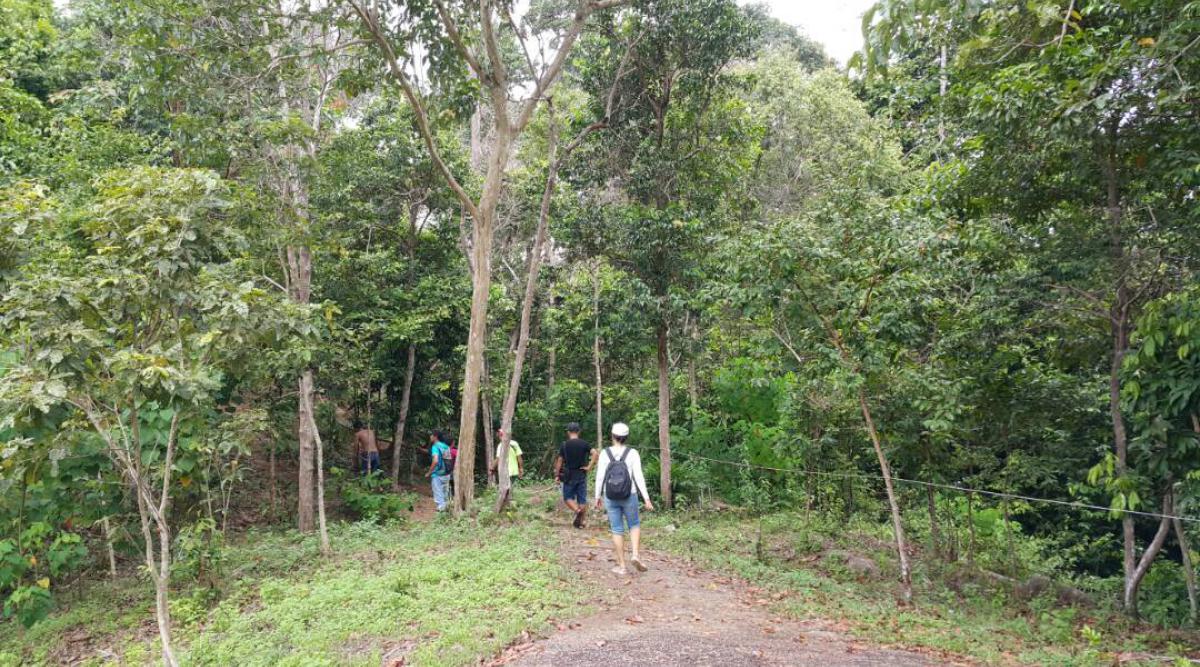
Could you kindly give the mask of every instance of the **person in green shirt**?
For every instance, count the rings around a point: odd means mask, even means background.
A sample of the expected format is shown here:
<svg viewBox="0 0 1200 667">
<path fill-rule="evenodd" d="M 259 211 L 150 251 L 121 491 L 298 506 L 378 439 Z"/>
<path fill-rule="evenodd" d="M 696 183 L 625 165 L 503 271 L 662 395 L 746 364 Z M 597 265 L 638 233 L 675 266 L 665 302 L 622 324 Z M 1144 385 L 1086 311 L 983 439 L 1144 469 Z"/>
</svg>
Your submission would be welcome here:
<svg viewBox="0 0 1200 667">
<path fill-rule="evenodd" d="M 507 457 L 507 469 L 510 480 L 510 486 L 515 486 L 518 479 L 523 476 L 523 453 L 518 442 L 510 439 L 509 444 Z M 505 432 L 501 429 L 497 431 L 498 440 L 495 457 L 491 467 L 491 472 L 497 472 L 502 449 L 505 441 Z"/>
</svg>

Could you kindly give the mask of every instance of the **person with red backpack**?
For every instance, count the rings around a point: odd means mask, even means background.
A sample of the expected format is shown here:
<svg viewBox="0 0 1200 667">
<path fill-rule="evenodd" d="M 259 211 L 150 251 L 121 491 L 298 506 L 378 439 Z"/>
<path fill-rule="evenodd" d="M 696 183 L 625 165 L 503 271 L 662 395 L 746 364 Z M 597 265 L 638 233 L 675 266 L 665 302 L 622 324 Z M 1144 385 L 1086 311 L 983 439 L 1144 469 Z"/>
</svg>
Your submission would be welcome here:
<svg viewBox="0 0 1200 667">
<path fill-rule="evenodd" d="M 640 521 L 638 511 L 638 497 L 640 493 L 644 510 L 651 511 L 654 507 L 647 491 L 639 455 L 637 451 L 625 444 L 629 434 L 629 426 L 619 422 L 612 426 L 612 445 L 604 450 L 599 458 L 595 485 L 597 510 L 603 506 L 608 514 L 617 566 L 612 569 L 613 574 L 622 575 L 627 574 L 624 551 L 624 534 L 628 532 L 631 545 L 631 563 L 640 573 L 648 570 L 640 558 Z"/>
</svg>

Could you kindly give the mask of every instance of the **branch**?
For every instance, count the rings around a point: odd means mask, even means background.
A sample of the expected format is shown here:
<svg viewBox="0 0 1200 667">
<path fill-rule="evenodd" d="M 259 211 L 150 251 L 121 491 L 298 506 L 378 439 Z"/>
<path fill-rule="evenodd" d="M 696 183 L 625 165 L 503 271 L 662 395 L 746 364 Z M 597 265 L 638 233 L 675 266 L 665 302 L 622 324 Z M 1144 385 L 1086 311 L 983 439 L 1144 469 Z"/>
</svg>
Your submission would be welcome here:
<svg viewBox="0 0 1200 667">
<path fill-rule="evenodd" d="M 526 61 L 531 79 L 537 81 L 538 74 L 524 37 L 521 31 L 508 8 L 502 4 L 500 8 L 504 17 L 512 29 L 520 46 Z"/>
<path fill-rule="evenodd" d="M 575 16 L 553 60 L 536 82 L 535 88 L 531 96 L 523 105 L 513 128 L 516 132 L 520 132 L 528 123 L 538 102 L 547 89 L 557 78 L 575 42 L 592 12 L 625 4 L 625 0 L 611 0 L 604 2 L 588 2 L 577 8 Z"/>
<path fill-rule="evenodd" d="M 1072 13 L 1074 12 L 1074 6 L 1075 0 L 1070 0 L 1070 2 L 1062 22 L 1060 34 L 1057 41 L 1057 42 L 1060 47 L 1066 35 Z"/>
<path fill-rule="evenodd" d="M 482 80 L 486 74 L 474 53 L 468 48 L 452 18 L 441 0 L 435 0 L 434 4 L 451 41 L 478 77 Z"/>
<path fill-rule="evenodd" d="M 169 485 L 171 477 L 171 470 L 176 449 L 180 413 L 177 408 L 173 415 L 168 436 L 166 457 L 163 466 L 163 475 L 161 495 L 159 500 L 158 515 L 164 522 L 169 501 Z"/>
<path fill-rule="evenodd" d="M 789 340 L 785 339 L 783 335 L 774 327 L 772 327 L 772 332 L 776 338 L 792 355 L 800 366 L 805 366 L 805 359 L 800 355 L 798 353 Z"/>
<path fill-rule="evenodd" d="M 584 141 L 589 134 L 595 131 L 608 128 L 620 82 L 628 72 L 628 65 L 635 48 L 645 34 L 644 29 L 628 46 L 612 82 L 606 102 L 603 119 L 592 123 L 581 130 L 564 148 L 561 156 L 557 158 L 555 165 L 556 168 Z"/>
<path fill-rule="evenodd" d="M 400 66 L 396 54 L 381 27 L 375 20 L 371 13 L 356 0 L 348 1 L 363 22 L 366 28 L 381 51 L 392 75 L 400 86 L 405 97 L 414 109 L 418 128 L 432 159 L 442 173 L 450 187 L 473 218 L 478 218 L 479 212 L 474 201 L 454 176 L 438 150 L 426 109 L 408 77 Z"/>
<path fill-rule="evenodd" d="M 497 123 L 508 124 L 507 110 L 506 106 L 507 98 L 507 72 L 500 52 L 492 22 L 491 0 L 479 0 L 481 34 L 492 70 L 490 86 L 493 100 L 494 111 Z"/>
</svg>

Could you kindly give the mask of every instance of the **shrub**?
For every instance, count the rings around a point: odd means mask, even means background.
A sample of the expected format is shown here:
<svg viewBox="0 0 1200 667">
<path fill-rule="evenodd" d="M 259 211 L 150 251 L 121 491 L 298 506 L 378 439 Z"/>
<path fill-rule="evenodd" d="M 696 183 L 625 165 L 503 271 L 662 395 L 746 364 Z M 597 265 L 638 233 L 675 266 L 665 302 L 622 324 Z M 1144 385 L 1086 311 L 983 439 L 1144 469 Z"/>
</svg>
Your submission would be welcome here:
<svg viewBox="0 0 1200 667">
<path fill-rule="evenodd" d="M 341 496 L 346 505 L 356 516 L 359 520 L 374 523 L 403 520 L 414 509 L 416 502 L 416 495 L 410 492 L 396 494 L 390 490 L 390 480 L 378 471 L 359 477 L 348 477 L 344 471 L 335 468 L 334 476 L 341 481 Z"/>
</svg>

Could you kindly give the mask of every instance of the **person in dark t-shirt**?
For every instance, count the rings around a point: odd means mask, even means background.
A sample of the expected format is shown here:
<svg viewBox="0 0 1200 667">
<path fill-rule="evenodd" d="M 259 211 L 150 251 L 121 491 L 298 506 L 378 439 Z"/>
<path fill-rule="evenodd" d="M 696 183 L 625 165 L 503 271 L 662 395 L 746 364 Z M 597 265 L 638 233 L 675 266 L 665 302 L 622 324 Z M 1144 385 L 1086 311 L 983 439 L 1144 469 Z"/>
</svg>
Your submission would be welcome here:
<svg viewBox="0 0 1200 667">
<path fill-rule="evenodd" d="M 594 462 L 594 453 L 590 444 L 580 438 L 581 426 L 574 421 L 567 426 L 568 439 L 561 445 L 555 464 L 555 477 L 561 483 L 564 502 L 575 514 L 573 526 L 577 528 L 583 527 L 587 509 L 587 473 Z"/>
</svg>

